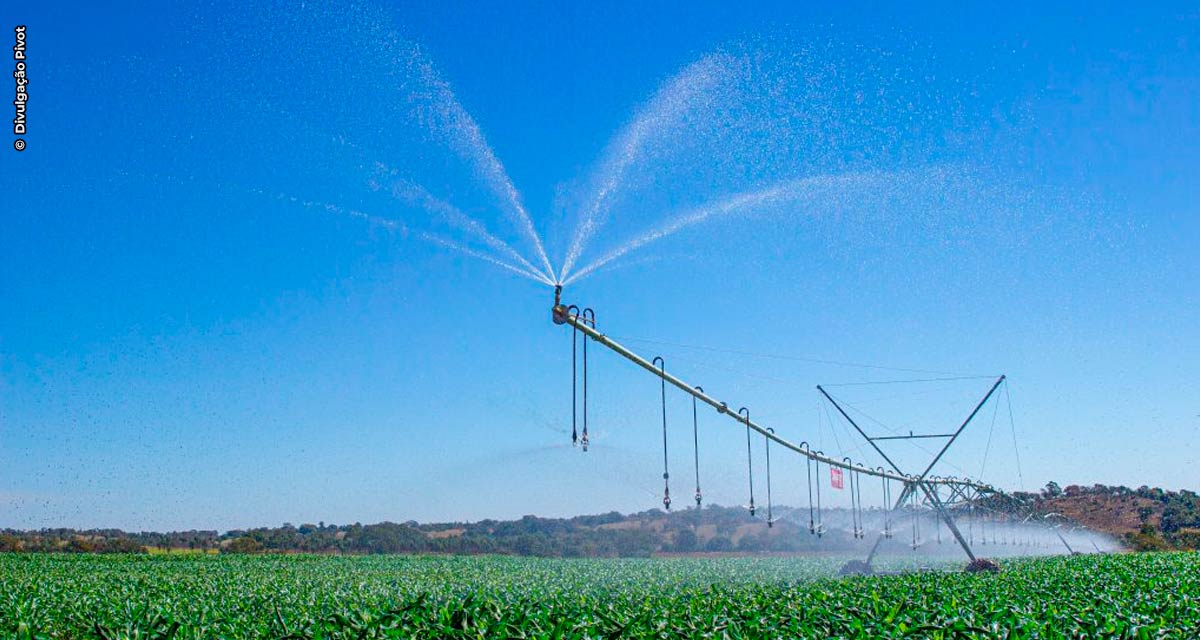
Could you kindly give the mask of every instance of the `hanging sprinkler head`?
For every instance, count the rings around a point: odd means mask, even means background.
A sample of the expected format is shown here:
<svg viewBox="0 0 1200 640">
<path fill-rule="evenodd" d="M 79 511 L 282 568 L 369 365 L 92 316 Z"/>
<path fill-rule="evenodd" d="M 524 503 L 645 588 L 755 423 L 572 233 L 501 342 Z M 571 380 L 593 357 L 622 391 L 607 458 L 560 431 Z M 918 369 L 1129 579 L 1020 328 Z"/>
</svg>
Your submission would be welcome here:
<svg viewBox="0 0 1200 640">
<path fill-rule="evenodd" d="M 554 304 L 552 308 L 552 319 L 555 324 L 560 325 L 565 324 L 567 320 L 567 307 L 561 303 L 562 285 L 555 285 Z"/>
<path fill-rule="evenodd" d="M 749 480 L 749 494 L 750 498 L 748 507 L 750 516 L 755 516 L 756 510 L 753 488 L 754 487 L 750 435 L 750 414 L 748 408 L 743 407 L 736 412 L 743 418 L 742 421 L 746 424 L 748 476 Z M 722 405 L 724 409 L 724 403 Z"/>
</svg>

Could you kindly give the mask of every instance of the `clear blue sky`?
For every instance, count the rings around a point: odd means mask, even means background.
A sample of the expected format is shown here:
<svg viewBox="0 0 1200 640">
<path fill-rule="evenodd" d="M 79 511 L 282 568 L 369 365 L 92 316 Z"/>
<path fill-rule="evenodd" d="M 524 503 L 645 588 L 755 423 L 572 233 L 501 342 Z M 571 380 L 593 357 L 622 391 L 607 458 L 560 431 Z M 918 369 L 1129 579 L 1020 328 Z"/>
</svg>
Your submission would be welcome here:
<svg viewBox="0 0 1200 640">
<path fill-rule="evenodd" d="M 814 384 L 923 376 L 811 360 L 1010 376 L 1021 474 L 1005 415 L 987 414 L 949 458 L 945 473 L 979 473 L 1001 487 L 1034 489 L 1046 481 L 1200 487 L 1200 259 L 1200 13 L 1186 5 L 962 7 L 955 3 L 897 10 L 870 6 L 639 4 L 356 5 L 335 11 L 310 1 L 251 10 L 231 5 L 6 8 L 4 26 L 29 25 L 29 149 L 18 155 L 6 137 L 0 159 L 0 527 L 228 528 L 282 523 L 464 520 L 653 509 L 662 489 L 656 381 L 609 354 L 594 351 L 592 420 L 598 446 L 585 455 L 568 447 L 570 334 L 549 322 L 550 288 L 423 239 L 429 231 L 463 244 L 471 238 L 393 191 L 414 183 L 457 206 L 535 260 L 502 211 L 421 108 L 445 106 L 408 64 L 414 44 L 477 124 L 525 202 L 557 268 L 619 137 L 679 72 L 717 52 L 752 78 L 688 98 L 683 121 L 650 119 L 648 139 L 581 262 L 699 206 L 780 181 L 817 176 L 868 176 L 801 203 L 785 202 L 707 221 L 636 251 L 567 289 L 567 300 L 596 307 L 601 328 L 636 347 L 793 439 L 858 456 L 848 432 L 821 426 Z M 939 431 L 961 417 L 986 380 L 844 388 L 844 397 L 893 427 Z M 745 487 L 737 428 L 701 414 L 702 480 L 709 501 L 740 505 Z M 670 397 L 672 492 L 684 504 L 690 496 L 690 404 Z M 778 457 L 776 500 L 800 505 L 802 466 Z M 809 359 L 772 359 L 652 343 L 645 339 Z"/>
</svg>

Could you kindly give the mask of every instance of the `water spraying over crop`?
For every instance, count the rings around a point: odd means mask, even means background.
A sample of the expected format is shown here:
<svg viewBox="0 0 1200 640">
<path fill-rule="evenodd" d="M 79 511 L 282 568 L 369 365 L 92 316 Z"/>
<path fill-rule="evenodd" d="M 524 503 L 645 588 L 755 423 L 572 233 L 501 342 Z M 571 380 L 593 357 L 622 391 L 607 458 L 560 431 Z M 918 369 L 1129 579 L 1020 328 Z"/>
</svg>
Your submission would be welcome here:
<svg viewBox="0 0 1200 640">
<path fill-rule="evenodd" d="M 512 264 L 457 243 L 429 232 L 423 232 L 420 238 L 438 245 L 484 261 L 516 274 L 544 284 L 553 285 L 551 281 L 542 274 Z"/>
<path fill-rule="evenodd" d="M 508 244 L 487 230 L 482 223 L 467 215 L 451 204 L 435 197 L 420 185 L 402 180 L 398 180 L 392 185 L 391 192 L 398 199 L 413 204 L 438 216 L 451 226 L 470 235 L 501 255 L 515 262 L 527 271 L 543 275 L 536 267 Z M 542 277 L 543 281 L 550 283 L 549 277 Z"/>
<path fill-rule="evenodd" d="M 447 82 L 439 76 L 430 61 L 419 47 L 411 46 L 407 63 L 417 83 L 416 90 L 410 93 L 410 99 L 417 103 L 419 120 L 431 131 L 441 135 L 452 150 L 474 166 L 479 176 L 500 200 L 502 209 L 513 225 L 528 241 L 547 274 L 553 273 L 546 251 L 517 190 L 474 119 L 461 105 Z"/>
<path fill-rule="evenodd" d="M 311 209 L 322 210 L 337 215 L 361 219 L 372 225 L 382 227 L 392 231 L 407 231 L 406 227 L 402 222 L 381 216 L 364 212 L 360 210 L 324 202 L 302 199 L 295 196 L 278 193 L 274 196 L 277 200 L 285 201 Z M 266 195 L 262 190 L 253 190 L 258 193 Z"/>
<path fill-rule="evenodd" d="M 914 218 L 933 217 L 974 195 L 972 206 L 996 195 L 981 192 L 970 176 L 975 171 L 957 157 L 969 133 L 953 139 L 931 135 L 938 123 L 965 120 L 958 88 L 936 80 L 935 74 L 919 74 L 905 66 L 921 64 L 865 49 L 850 49 L 827 43 L 775 43 L 765 46 L 733 46 L 693 62 L 667 81 L 615 136 L 574 199 L 575 228 L 568 242 L 558 280 L 570 284 L 635 250 L 699 224 L 732 216 L 838 212 L 871 200 L 925 197 L 921 205 L 910 210 L 878 207 L 872 213 L 899 211 Z M 613 228 L 612 236 L 628 238 L 587 260 L 605 228 Z M 994 202 L 962 209 L 995 208 Z"/>
<path fill-rule="evenodd" d="M 563 262 L 559 280 L 566 281 L 572 269 L 593 236 L 604 224 L 616 192 L 627 178 L 628 170 L 643 154 L 646 146 L 665 134 L 686 124 L 688 118 L 699 118 L 700 110 L 711 105 L 717 95 L 716 89 L 732 79 L 738 66 L 738 60 L 728 55 L 714 54 L 693 63 L 665 84 L 651 100 L 618 135 L 607 150 L 595 182 L 595 194 L 586 205 Z"/>
<path fill-rule="evenodd" d="M 436 245 L 527 275 L 544 284 L 573 283 L 626 260 L 632 253 L 697 226 L 717 220 L 785 216 L 792 219 L 843 219 L 850 208 L 886 217 L 936 218 L 953 197 L 958 204 L 995 198 L 970 177 L 969 163 L 957 161 L 945 138 L 927 134 L 930 122 L 960 117 L 954 96 L 945 99 L 931 74 L 902 73 L 906 63 L 879 52 L 822 43 L 733 44 L 698 59 L 668 78 L 614 135 L 591 170 L 563 194 L 570 229 L 555 241 L 564 253 L 560 264 L 554 265 L 521 194 L 475 119 L 463 106 L 421 46 L 395 39 L 386 46 L 402 98 L 400 117 L 415 128 L 367 146 L 391 150 L 381 153 L 337 137 L 343 147 L 353 149 L 370 174 L 368 186 L 413 210 L 432 214 L 428 220 L 443 228 L 415 234 L 416 239 L 438 238 Z M 911 206 L 920 193 L 926 199 L 909 208 L 888 206 L 905 197 Z M 870 229 L 856 237 L 870 237 L 880 230 Z M 503 229 L 486 216 L 495 213 Z"/>
<path fill-rule="evenodd" d="M 786 204 L 805 205 L 824 196 L 832 196 L 839 193 L 852 198 L 853 190 L 880 185 L 899 178 L 878 174 L 849 174 L 837 176 L 824 176 L 798 179 L 759 190 L 740 194 L 679 214 L 612 250 L 573 273 L 563 284 L 569 284 L 579 281 L 596 270 L 633 251 L 690 227 L 706 222 L 712 218 L 759 212 L 764 208 Z"/>
</svg>

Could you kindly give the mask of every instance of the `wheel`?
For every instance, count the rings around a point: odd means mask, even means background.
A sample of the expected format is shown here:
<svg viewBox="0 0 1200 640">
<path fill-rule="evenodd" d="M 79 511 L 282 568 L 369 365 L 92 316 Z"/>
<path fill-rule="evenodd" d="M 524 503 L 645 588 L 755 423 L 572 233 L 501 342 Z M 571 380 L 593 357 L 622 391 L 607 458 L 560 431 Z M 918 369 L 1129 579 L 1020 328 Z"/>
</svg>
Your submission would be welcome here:
<svg viewBox="0 0 1200 640">
<path fill-rule="evenodd" d="M 966 572 L 976 573 L 981 572 L 998 573 L 1001 569 L 1000 564 L 994 560 L 987 558 L 978 558 L 966 566 Z"/>
<path fill-rule="evenodd" d="M 848 575 L 870 575 L 874 573 L 871 565 L 864 561 L 858 560 L 851 560 L 844 564 L 839 571 L 839 575 L 847 576 Z"/>
</svg>

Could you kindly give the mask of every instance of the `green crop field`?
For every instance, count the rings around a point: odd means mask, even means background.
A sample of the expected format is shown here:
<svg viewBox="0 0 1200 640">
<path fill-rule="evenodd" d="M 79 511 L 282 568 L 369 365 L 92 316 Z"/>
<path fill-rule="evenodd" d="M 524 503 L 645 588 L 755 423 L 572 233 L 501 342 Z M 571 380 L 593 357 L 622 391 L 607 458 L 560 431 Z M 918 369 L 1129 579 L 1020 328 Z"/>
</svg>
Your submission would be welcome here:
<svg viewBox="0 0 1200 640">
<path fill-rule="evenodd" d="M 829 578 L 834 560 L 759 558 L 616 560 L 549 560 L 500 557 L 130 556 L 0 554 L 0 638 L 616 638 L 902 638 L 1200 638 L 1200 554 L 1177 553 L 1044 558 L 1007 562 L 1005 572 L 995 575 L 925 571 L 892 576 Z"/>
</svg>

